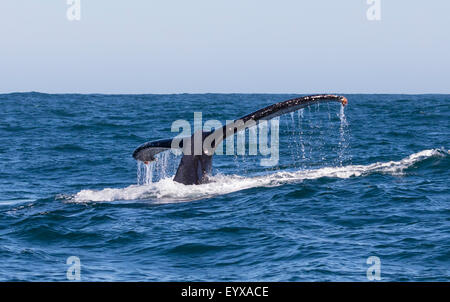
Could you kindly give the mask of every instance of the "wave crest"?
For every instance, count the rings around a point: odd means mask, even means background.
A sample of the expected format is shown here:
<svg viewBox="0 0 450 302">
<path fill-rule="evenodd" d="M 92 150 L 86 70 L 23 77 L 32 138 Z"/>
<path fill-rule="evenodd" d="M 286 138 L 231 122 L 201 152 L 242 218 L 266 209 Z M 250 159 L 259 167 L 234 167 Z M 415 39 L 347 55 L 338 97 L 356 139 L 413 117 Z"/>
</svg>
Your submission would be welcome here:
<svg viewBox="0 0 450 302">
<path fill-rule="evenodd" d="M 326 177 L 339 178 L 345 178 L 365 176 L 374 173 L 385 173 L 395 175 L 401 175 L 404 170 L 419 162 L 432 157 L 442 157 L 450 154 L 450 150 L 432 149 L 428 149 L 411 155 L 399 161 L 379 162 L 367 165 L 351 165 L 335 167 L 325 167 L 317 169 L 303 170 L 290 172 L 286 171 L 282 171 L 263 176 L 247 177 L 236 175 L 216 175 L 211 178 L 211 183 L 193 186 L 188 186 L 173 181 L 172 177 L 165 178 L 155 183 L 143 185 L 134 185 L 124 188 L 106 188 L 102 190 L 83 190 L 74 195 L 69 198 L 70 202 L 84 203 L 87 202 L 105 202 L 135 200 L 152 200 L 156 203 L 167 203 L 189 201 L 212 197 L 213 196 L 226 194 L 256 187 L 264 187 L 277 186 L 289 183 L 299 182 L 309 179 L 317 179 Z"/>
</svg>

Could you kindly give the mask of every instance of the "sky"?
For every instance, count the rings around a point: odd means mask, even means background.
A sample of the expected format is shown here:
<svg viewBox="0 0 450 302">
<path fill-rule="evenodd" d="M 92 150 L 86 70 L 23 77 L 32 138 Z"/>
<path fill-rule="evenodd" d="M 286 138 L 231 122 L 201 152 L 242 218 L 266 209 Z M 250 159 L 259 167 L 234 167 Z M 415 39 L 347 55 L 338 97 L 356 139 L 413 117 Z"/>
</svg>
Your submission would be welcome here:
<svg viewBox="0 0 450 302">
<path fill-rule="evenodd" d="M 366 11 L 371 7 L 366 0 L 310 0 L 188 0 L 80 0 L 80 20 L 68 21 L 67 10 L 71 7 L 66 0 L 0 0 L 0 93 L 35 91 L 52 93 L 220 93 L 450 93 L 450 0 L 380 0 L 380 21 L 369 21 Z"/>
</svg>

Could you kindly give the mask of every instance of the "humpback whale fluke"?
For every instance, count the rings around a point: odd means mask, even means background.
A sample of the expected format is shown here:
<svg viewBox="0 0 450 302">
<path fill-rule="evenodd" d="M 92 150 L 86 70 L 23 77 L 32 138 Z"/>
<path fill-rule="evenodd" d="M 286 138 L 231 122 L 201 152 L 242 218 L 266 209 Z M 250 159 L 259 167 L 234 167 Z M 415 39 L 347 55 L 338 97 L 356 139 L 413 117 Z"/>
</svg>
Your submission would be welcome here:
<svg viewBox="0 0 450 302">
<path fill-rule="evenodd" d="M 345 107 L 348 101 L 344 96 L 330 95 L 313 95 L 296 98 L 274 104 L 256 111 L 241 118 L 214 131 L 201 133 L 201 140 L 196 140 L 194 137 L 200 133 L 194 134 L 187 140 L 190 144 L 184 143 L 185 140 L 179 140 L 174 144 L 174 139 L 167 139 L 148 142 L 141 145 L 133 152 L 133 156 L 136 160 L 147 162 L 155 160 L 155 155 L 159 153 L 170 149 L 175 146 L 183 150 L 183 156 L 173 181 L 182 183 L 186 185 L 200 184 L 206 181 L 212 169 L 212 157 L 214 153 L 214 148 L 219 145 L 222 140 L 246 128 L 249 121 L 254 121 L 253 126 L 263 120 L 269 120 L 287 113 L 293 112 L 311 105 L 318 103 L 334 101 L 342 103 Z M 202 143 L 201 154 L 197 155 L 194 148 L 197 141 Z M 203 147 L 203 142 L 207 139 L 212 144 L 210 149 Z M 242 121 L 242 123 L 236 123 L 236 121 Z"/>
</svg>

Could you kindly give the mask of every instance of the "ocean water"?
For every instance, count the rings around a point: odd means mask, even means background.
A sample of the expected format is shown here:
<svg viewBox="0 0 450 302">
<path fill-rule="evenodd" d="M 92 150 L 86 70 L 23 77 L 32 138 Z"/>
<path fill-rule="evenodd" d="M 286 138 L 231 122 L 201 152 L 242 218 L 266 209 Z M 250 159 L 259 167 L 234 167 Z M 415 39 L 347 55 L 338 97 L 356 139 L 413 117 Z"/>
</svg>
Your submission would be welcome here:
<svg viewBox="0 0 450 302">
<path fill-rule="evenodd" d="M 316 105 L 281 117 L 279 121 L 280 149 L 278 165 L 271 167 L 260 166 L 262 155 L 215 156 L 211 183 L 197 186 L 185 186 L 171 181 L 180 157 L 168 152 L 158 155 L 158 161 L 148 166 L 138 165 L 131 156 L 134 149 L 145 141 L 174 137 L 170 127 L 175 120 L 183 119 L 193 123 L 194 112 L 202 112 L 204 121 L 214 119 L 223 123 L 295 95 L 252 94 L 97 95 L 15 93 L 0 95 L 0 281 L 67 281 L 68 257 L 75 256 L 81 260 L 81 281 L 367 281 L 368 257 L 379 257 L 381 281 L 450 281 L 450 203 L 449 196 L 450 140 L 450 95 L 346 95 L 350 104 L 344 108 L 335 103 Z"/>
</svg>

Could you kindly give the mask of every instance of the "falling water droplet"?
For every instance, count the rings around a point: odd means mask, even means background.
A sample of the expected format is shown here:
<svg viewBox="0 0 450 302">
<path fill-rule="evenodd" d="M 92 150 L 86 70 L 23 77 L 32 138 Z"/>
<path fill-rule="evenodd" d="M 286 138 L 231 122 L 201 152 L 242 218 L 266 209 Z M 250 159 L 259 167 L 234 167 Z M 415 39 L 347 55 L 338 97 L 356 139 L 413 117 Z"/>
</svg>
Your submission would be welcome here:
<svg viewBox="0 0 450 302">
<path fill-rule="evenodd" d="M 138 161 L 137 166 L 137 181 L 138 185 L 146 185 L 160 180 L 169 177 L 174 171 L 175 166 L 176 168 L 178 161 L 174 158 L 177 157 L 170 152 L 166 151 L 160 153 L 155 156 L 155 161 L 150 162 L 146 164 L 142 162 Z"/>
<path fill-rule="evenodd" d="M 344 110 L 345 106 L 341 105 L 339 116 L 340 120 L 340 135 L 339 148 L 338 157 L 339 165 L 342 166 L 345 159 L 345 154 L 348 147 L 348 141 L 346 135 L 348 123 L 346 119 L 345 112 Z"/>
<path fill-rule="evenodd" d="M 305 148 L 303 140 L 303 132 L 302 123 L 304 115 L 304 109 L 300 109 L 300 110 L 296 112 L 298 112 L 298 116 L 299 132 L 300 132 L 299 135 L 300 139 L 301 151 L 302 158 L 303 160 L 306 158 L 305 153 Z"/>
</svg>

